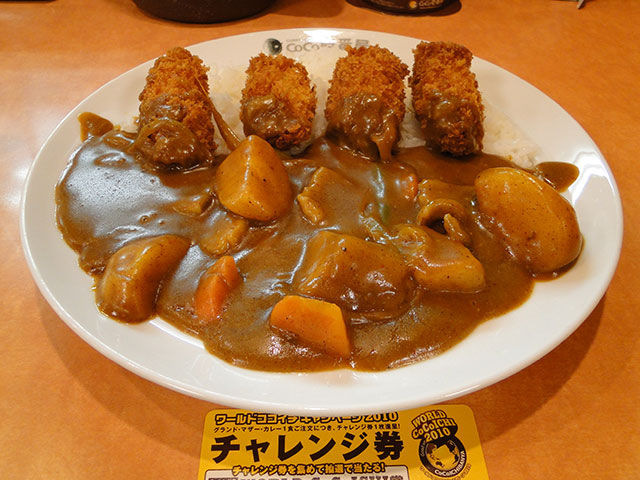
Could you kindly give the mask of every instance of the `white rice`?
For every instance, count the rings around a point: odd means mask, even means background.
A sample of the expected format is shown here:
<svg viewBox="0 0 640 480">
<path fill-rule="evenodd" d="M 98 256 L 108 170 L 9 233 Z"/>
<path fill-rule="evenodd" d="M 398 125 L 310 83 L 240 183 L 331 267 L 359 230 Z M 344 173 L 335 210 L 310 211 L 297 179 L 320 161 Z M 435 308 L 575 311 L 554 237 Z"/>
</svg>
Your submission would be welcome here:
<svg viewBox="0 0 640 480">
<path fill-rule="evenodd" d="M 533 167 L 540 152 L 538 148 L 506 115 L 483 98 L 485 110 L 483 149 L 485 153 L 497 155 L 508 158 L 521 167 L 528 168 Z M 245 68 L 228 68 L 218 69 L 215 65 L 211 65 L 210 74 L 210 88 L 214 104 L 228 124 L 240 138 L 244 137 L 243 127 L 239 117 L 239 108 L 242 90 L 246 80 Z M 315 86 L 318 102 L 312 130 L 312 137 L 311 141 L 323 135 L 326 128 L 326 121 L 324 111 L 329 83 L 337 59 L 346 53 L 338 49 L 319 55 L 312 53 L 299 55 L 296 59 L 306 67 L 311 81 Z M 401 126 L 401 138 L 399 146 L 404 148 L 422 146 L 425 142 L 411 104 L 410 91 L 406 87 L 406 100 L 407 112 Z M 216 142 L 219 146 L 219 153 L 229 153 L 222 139 L 216 132 Z"/>
<path fill-rule="evenodd" d="M 497 155 L 510 159 L 517 165 L 524 168 L 533 168 L 538 161 L 541 154 L 539 147 L 533 142 L 501 111 L 485 99 L 483 99 L 485 110 L 483 149 L 485 153 Z"/>
</svg>

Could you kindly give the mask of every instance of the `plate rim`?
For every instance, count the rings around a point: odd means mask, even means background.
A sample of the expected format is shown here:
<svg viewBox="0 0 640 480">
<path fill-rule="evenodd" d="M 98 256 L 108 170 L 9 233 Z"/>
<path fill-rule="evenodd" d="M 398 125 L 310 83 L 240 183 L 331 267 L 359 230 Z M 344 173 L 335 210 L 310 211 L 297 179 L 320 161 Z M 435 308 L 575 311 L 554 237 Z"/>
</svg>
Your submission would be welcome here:
<svg viewBox="0 0 640 480">
<path fill-rule="evenodd" d="M 30 166 L 24 184 L 20 201 L 20 234 L 22 246 L 30 272 L 43 296 L 61 319 L 83 340 L 106 357 L 143 378 L 176 391 L 202 400 L 254 410 L 311 415 L 377 413 L 390 411 L 389 404 L 371 404 L 363 406 L 349 405 L 337 408 L 333 406 L 293 406 L 283 402 L 267 401 L 200 390 L 181 381 L 165 377 L 149 367 L 136 363 L 91 334 L 86 327 L 71 316 L 50 289 L 37 266 L 34 258 L 28 233 L 27 201 L 33 175 L 47 148 L 81 105 L 135 70 L 141 68 L 155 59 L 150 59 L 124 72 L 105 83 L 71 109 L 48 135 Z M 438 401 L 449 400 L 489 386 L 527 367 L 553 350 L 575 331 L 582 324 L 603 298 L 616 270 L 620 258 L 624 226 L 620 193 L 610 167 L 601 151 L 579 122 L 570 115 L 564 108 L 538 88 L 507 70 L 483 59 L 478 59 L 534 89 L 557 106 L 584 132 L 600 159 L 615 200 L 615 215 L 618 228 L 614 235 L 619 240 L 598 294 L 592 297 L 585 308 L 589 312 L 574 326 L 569 326 L 534 357 L 529 358 L 525 365 L 519 364 L 495 373 L 492 377 L 484 377 L 483 381 L 443 396 L 415 395 L 393 403 L 393 410 L 403 410 Z M 230 39 L 251 38 L 287 32 L 300 35 L 310 31 L 329 31 L 342 36 L 353 33 L 374 36 L 385 36 L 418 42 L 420 38 L 370 30 L 335 28 L 286 28 L 253 32 L 214 39 L 191 45 L 185 48 L 203 48 L 208 44 Z M 260 372 L 274 379 L 284 376 L 297 377 L 311 375 L 306 373 L 278 373 Z M 238 366 L 231 368 L 246 371 Z M 356 372 L 366 375 L 372 372 Z M 409 369 L 416 365 L 400 368 Z M 347 370 L 352 376 L 354 371 Z"/>
</svg>

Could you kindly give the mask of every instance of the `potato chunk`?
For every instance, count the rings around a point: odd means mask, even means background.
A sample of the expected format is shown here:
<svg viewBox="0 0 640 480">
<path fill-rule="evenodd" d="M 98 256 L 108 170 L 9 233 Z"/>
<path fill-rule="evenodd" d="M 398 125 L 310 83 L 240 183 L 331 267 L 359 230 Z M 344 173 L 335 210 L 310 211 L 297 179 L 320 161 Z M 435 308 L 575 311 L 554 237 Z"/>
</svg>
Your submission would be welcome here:
<svg viewBox="0 0 640 480">
<path fill-rule="evenodd" d="M 173 203 L 172 208 L 177 212 L 192 217 L 200 216 L 211 204 L 213 199 L 213 194 L 210 192 L 203 192 L 187 198 L 182 198 Z"/>
<path fill-rule="evenodd" d="M 245 237 L 250 227 L 248 221 L 244 218 L 227 215 L 223 215 L 215 224 L 211 231 L 204 235 L 199 241 L 199 245 L 203 251 L 214 257 L 218 257 L 236 249 Z"/>
<path fill-rule="evenodd" d="M 103 275 L 98 283 L 96 291 L 97 305 L 102 312 L 114 318 L 133 323 L 141 322 L 151 317 L 154 313 L 158 289 L 162 280 L 169 271 L 173 269 L 184 256 L 191 245 L 187 239 L 173 235 L 163 235 L 161 236 L 136 240 L 122 247 L 111 256 L 107 264 Z"/>
<path fill-rule="evenodd" d="M 244 140 L 221 164 L 218 168 L 215 179 L 216 192 L 222 205 L 230 211 L 246 218 L 262 221 L 270 221 L 278 218 L 288 211 L 292 203 L 292 190 L 289 178 L 284 165 L 278 155 L 268 142 L 252 134 Z"/>
<path fill-rule="evenodd" d="M 355 206 L 351 200 L 345 197 L 344 192 L 353 189 L 353 184 L 344 176 L 329 168 L 321 166 L 313 173 L 308 184 L 296 198 L 305 218 L 311 223 L 316 225 L 337 223 L 339 216 L 345 217 L 345 210 L 351 211 Z"/>
<path fill-rule="evenodd" d="M 349 235 L 335 233 L 328 231 L 321 231 L 309 241 L 303 263 L 294 280 L 294 287 L 300 293 L 329 301 L 351 311 L 368 312 L 396 312 L 409 298 L 411 291 L 409 273 L 402 257 L 394 248 L 371 242 Z"/>
<path fill-rule="evenodd" d="M 463 244 L 426 227 L 414 225 L 403 225 L 398 227 L 394 242 L 405 257 L 414 279 L 422 287 L 430 291 L 440 291 L 464 293 L 473 293 L 482 290 L 485 285 L 484 267 Z"/>
<path fill-rule="evenodd" d="M 576 259 L 581 249 L 582 239 L 575 211 L 569 202 L 554 189 L 543 181 L 524 171 L 512 168 L 501 167 L 486 170 L 479 174 L 475 181 L 478 209 L 486 221 L 488 227 L 505 245 L 516 260 L 535 274 L 556 271 Z"/>
</svg>

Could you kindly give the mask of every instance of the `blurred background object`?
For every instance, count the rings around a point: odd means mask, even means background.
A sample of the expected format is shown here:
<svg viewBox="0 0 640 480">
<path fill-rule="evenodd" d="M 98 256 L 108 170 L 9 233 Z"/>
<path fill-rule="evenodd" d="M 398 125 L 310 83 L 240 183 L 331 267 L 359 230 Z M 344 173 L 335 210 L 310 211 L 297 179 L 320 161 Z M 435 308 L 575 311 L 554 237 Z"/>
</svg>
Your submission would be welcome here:
<svg viewBox="0 0 640 480">
<path fill-rule="evenodd" d="M 144 11 L 152 15 L 169 20 L 191 23 L 213 23 L 233 20 L 248 17 L 256 14 L 270 6 L 275 0 L 134 0 L 135 4 Z"/>
<path fill-rule="evenodd" d="M 419 13 L 430 12 L 441 8 L 450 3 L 450 0 L 365 0 L 370 4 L 381 9 L 401 13 Z"/>
<path fill-rule="evenodd" d="M 460 0 L 347 0 L 347 2 L 356 7 L 403 16 L 447 16 L 458 12 L 461 8 Z"/>
</svg>

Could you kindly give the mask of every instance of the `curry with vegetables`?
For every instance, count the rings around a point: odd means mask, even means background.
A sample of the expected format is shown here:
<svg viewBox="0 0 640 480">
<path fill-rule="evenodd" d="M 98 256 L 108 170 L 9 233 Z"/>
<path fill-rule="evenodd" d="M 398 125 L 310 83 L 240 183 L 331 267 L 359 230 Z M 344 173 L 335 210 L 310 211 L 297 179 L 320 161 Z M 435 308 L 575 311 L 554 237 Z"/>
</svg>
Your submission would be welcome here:
<svg viewBox="0 0 640 480">
<path fill-rule="evenodd" d="M 86 140 L 73 156 L 56 188 L 57 222 L 66 242 L 78 253 L 80 266 L 96 279 L 96 304 L 103 313 L 125 323 L 143 322 L 156 316 L 201 339 L 210 353 L 238 366 L 269 371 L 309 371 L 344 367 L 365 370 L 381 370 L 405 365 L 440 353 L 465 337 L 482 321 L 514 309 L 528 298 L 537 279 L 551 279 L 567 269 L 580 253 L 582 241 L 574 209 L 552 185 L 568 185 L 578 175 L 575 167 L 561 163 L 528 172 L 497 156 L 477 153 L 458 158 L 423 147 L 395 149 L 390 160 L 380 162 L 322 136 L 299 154 L 279 152 L 259 136 L 251 135 L 238 142 L 227 157 L 202 152 L 202 142 L 174 117 L 146 119 L 138 132 L 127 132 L 94 115 L 85 113 L 80 119 Z M 181 165 L 165 161 L 175 155 Z"/>
</svg>

